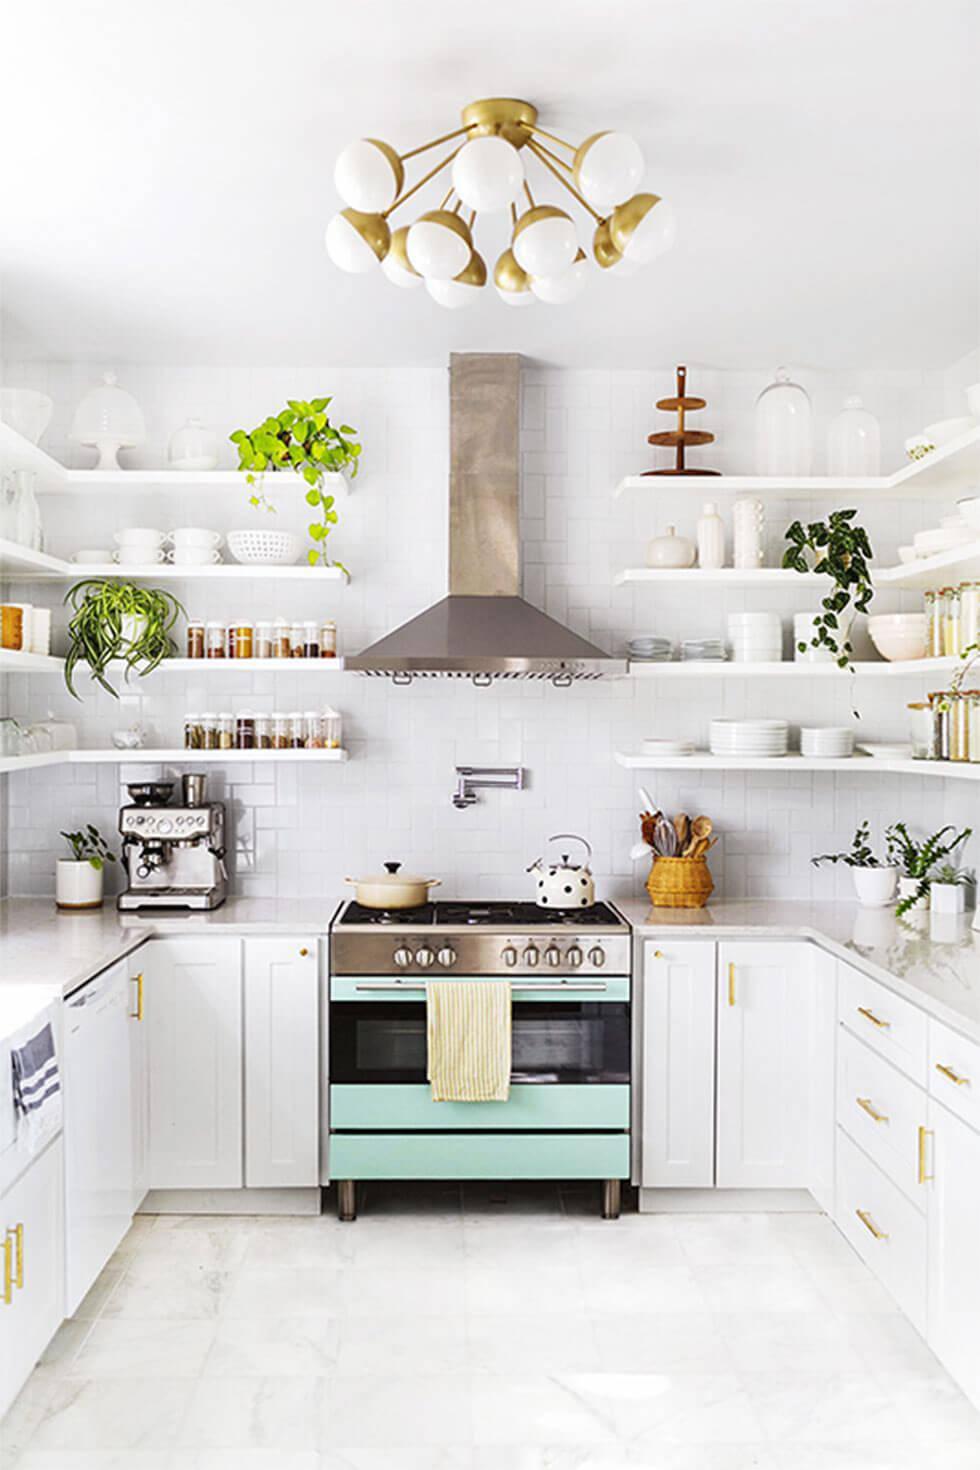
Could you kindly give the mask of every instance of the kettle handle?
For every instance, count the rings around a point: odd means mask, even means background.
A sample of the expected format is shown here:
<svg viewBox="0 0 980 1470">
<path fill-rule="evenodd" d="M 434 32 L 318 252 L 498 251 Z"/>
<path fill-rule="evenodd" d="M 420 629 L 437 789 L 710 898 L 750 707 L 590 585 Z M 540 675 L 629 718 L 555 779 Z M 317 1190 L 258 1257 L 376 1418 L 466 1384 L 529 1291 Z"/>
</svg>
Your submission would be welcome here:
<svg viewBox="0 0 980 1470">
<path fill-rule="evenodd" d="M 591 863 L 593 853 L 590 843 L 585 839 L 577 834 L 567 833 L 558 833 L 550 837 L 547 841 L 552 842 L 564 839 L 568 839 L 579 842 L 585 847 L 587 855 L 586 860 L 586 867 Z"/>
</svg>

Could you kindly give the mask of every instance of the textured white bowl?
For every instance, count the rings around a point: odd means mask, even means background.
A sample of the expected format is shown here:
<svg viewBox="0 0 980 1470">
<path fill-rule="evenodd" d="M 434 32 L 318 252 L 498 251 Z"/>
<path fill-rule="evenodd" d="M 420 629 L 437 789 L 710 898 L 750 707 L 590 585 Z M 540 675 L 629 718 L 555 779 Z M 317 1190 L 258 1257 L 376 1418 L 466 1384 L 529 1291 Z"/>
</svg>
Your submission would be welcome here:
<svg viewBox="0 0 980 1470">
<path fill-rule="evenodd" d="M 917 556 L 924 557 L 935 555 L 962 545 L 972 544 L 977 538 L 975 530 L 966 525 L 963 529 L 939 528 L 925 530 L 915 534 L 913 540 Z"/>
<path fill-rule="evenodd" d="M 288 531 L 256 529 L 230 531 L 225 539 L 228 549 L 235 561 L 242 564 L 287 565 L 295 563 L 301 550 L 301 541 L 297 535 Z"/>
<path fill-rule="evenodd" d="M 904 661 L 926 658 L 928 648 L 927 631 L 923 614 L 920 626 L 872 626 L 877 620 L 873 618 L 869 619 L 868 630 L 872 643 L 881 656 L 888 661 Z M 908 615 L 914 619 L 920 615 Z"/>
</svg>

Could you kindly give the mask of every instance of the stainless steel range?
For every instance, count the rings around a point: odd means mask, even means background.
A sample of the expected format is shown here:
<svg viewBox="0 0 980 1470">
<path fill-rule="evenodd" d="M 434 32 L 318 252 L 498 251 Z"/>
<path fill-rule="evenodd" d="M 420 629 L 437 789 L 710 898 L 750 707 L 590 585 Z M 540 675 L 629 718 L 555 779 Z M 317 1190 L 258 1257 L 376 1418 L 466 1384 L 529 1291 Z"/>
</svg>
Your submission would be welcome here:
<svg viewBox="0 0 980 1470">
<path fill-rule="evenodd" d="M 565 912 L 544 910 L 533 904 L 436 902 L 412 910 L 378 911 L 350 902 L 338 913 L 331 928 L 329 1084 L 331 1177 L 337 1182 L 340 1218 L 355 1218 L 357 1181 L 375 1179 L 594 1179 L 602 1181 L 602 1213 L 609 1219 L 619 1215 L 620 1186 L 630 1170 L 630 927 L 609 903 Z M 509 1101 L 488 1103 L 433 1102 L 426 1078 L 426 983 L 431 978 L 470 983 L 506 977 L 512 985 L 512 1069 Z"/>
</svg>

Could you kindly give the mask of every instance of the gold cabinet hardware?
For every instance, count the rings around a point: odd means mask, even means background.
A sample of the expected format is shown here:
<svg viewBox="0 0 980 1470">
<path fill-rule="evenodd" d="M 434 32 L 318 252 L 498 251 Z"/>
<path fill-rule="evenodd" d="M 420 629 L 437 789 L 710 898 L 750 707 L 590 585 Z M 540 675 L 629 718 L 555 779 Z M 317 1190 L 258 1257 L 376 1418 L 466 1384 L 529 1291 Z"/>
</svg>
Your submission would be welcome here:
<svg viewBox="0 0 980 1470">
<path fill-rule="evenodd" d="M 656 959 L 663 959 L 664 957 L 663 952 L 658 949 L 654 951 L 653 956 Z"/>
<path fill-rule="evenodd" d="M 14 1232 L 14 1256 L 15 1260 L 14 1271 L 14 1281 L 17 1288 L 23 1290 L 24 1282 L 24 1227 L 22 1223 L 17 1223 Z"/>
<path fill-rule="evenodd" d="M 862 1015 L 876 1027 L 883 1029 L 889 1028 L 891 1023 L 876 1016 L 869 1008 L 861 1006 L 857 1008 L 858 1014 Z"/>
<path fill-rule="evenodd" d="M 300 947 L 299 953 L 301 957 L 307 957 L 309 954 L 309 949 L 306 947 Z"/>
<path fill-rule="evenodd" d="M 876 1240 L 887 1240 L 889 1237 L 887 1233 L 880 1230 L 873 1221 L 868 1211 L 857 1209 L 855 1212 L 861 1222 Z"/>
<path fill-rule="evenodd" d="M 736 1002 L 736 990 L 735 975 L 736 967 L 734 962 L 729 962 L 728 969 L 728 1006 L 733 1007 Z"/>
<path fill-rule="evenodd" d="M 132 978 L 136 986 L 136 1003 L 135 1010 L 130 1013 L 131 1018 L 136 1020 L 142 1022 L 144 1018 L 144 977 L 142 971 Z"/>
<path fill-rule="evenodd" d="M 3 1304 L 11 1304 L 12 1300 L 13 1276 L 12 1272 L 13 1260 L 13 1243 L 9 1231 L 3 1240 Z"/>
<path fill-rule="evenodd" d="M 927 1173 L 927 1139 L 932 1135 L 932 1131 L 920 1125 L 918 1129 L 918 1183 L 923 1184 L 927 1182 L 931 1182 L 934 1176 Z"/>
<path fill-rule="evenodd" d="M 937 1063 L 935 1069 L 956 1085 L 960 1086 L 969 1084 L 969 1078 L 957 1074 L 952 1068 L 945 1064 Z"/>
<path fill-rule="evenodd" d="M 870 1099 L 866 1098 L 858 1097 L 855 1100 L 858 1106 L 863 1110 L 877 1123 L 889 1123 L 889 1117 L 877 1111 L 874 1107 Z"/>
</svg>

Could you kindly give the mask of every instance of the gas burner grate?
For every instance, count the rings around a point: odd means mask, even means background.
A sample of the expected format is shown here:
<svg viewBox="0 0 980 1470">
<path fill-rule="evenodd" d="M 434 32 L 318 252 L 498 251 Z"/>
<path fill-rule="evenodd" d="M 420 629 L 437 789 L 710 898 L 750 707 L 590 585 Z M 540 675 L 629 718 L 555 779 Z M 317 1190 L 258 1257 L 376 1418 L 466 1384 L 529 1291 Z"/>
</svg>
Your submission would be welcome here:
<svg viewBox="0 0 980 1470">
<path fill-rule="evenodd" d="M 434 905 L 430 903 L 414 907 L 389 910 L 381 910 L 367 907 L 351 900 L 337 921 L 342 925 L 370 925 L 380 927 L 395 927 L 403 925 L 431 925 L 434 921 Z"/>
</svg>

